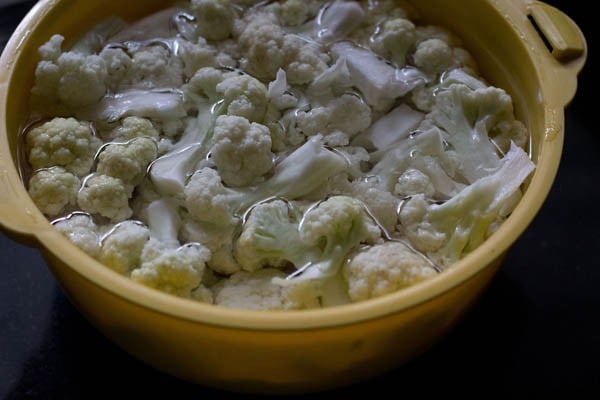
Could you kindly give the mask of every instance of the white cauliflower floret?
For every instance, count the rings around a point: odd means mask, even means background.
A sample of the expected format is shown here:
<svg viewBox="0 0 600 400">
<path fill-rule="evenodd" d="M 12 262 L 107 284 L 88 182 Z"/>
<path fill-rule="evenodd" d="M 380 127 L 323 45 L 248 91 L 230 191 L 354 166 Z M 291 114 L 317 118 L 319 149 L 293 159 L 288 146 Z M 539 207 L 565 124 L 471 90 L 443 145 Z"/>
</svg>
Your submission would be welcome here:
<svg viewBox="0 0 600 400">
<path fill-rule="evenodd" d="M 134 53 L 132 57 L 132 71 L 129 76 L 133 87 L 147 89 L 180 87 L 183 83 L 183 64 L 181 60 L 173 56 L 170 50 L 160 45 L 153 45 L 139 50 Z"/>
<path fill-rule="evenodd" d="M 318 107 L 314 108 L 309 111 L 301 111 L 297 113 L 296 122 L 296 128 L 306 136 L 323 135 L 324 143 L 334 146 L 344 146 L 348 144 L 351 138 L 369 127 L 371 123 L 371 108 L 358 96 L 351 94 L 345 94 L 340 97 L 336 98 L 323 107 Z"/>
<path fill-rule="evenodd" d="M 29 181 L 29 187 L 28 191 L 33 201 L 43 213 L 51 217 L 60 214 L 63 209 L 69 205 L 75 205 L 77 200 L 77 195 L 80 185 L 80 179 L 71 173 L 60 167 L 52 167 L 47 169 L 41 169 L 35 172 Z"/>
<path fill-rule="evenodd" d="M 41 107 L 48 106 L 55 108 L 58 101 L 70 108 L 84 107 L 98 102 L 106 92 L 106 80 L 108 76 L 106 64 L 103 58 L 97 55 L 86 55 L 74 52 L 66 52 L 62 53 L 60 48 L 64 39 L 61 35 L 55 35 L 45 44 L 40 47 L 39 52 L 41 59 L 36 68 L 36 82 L 32 89 L 33 103 Z"/>
<path fill-rule="evenodd" d="M 393 62 L 399 66 L 405 66 L 407 55 L 411 52 L 417 38 L 415 26 L 412 22 L 404 18 L 398 18 L 386 20 L 378 33 L 369 44 L 374 51 Z"/>
<path fill-rule="evenodd" d="M 190 298 L 196 301 L 209 304 L 214 304 L 214 297 L 211 289 L 207 287 L 201 284 L 191 292 Z"/>
<path fill-rule="evenodd" d="M 312 251 L 300 241 L 298 226 L 301 216 L 287 203 L 281 200 L 276 200 L 260 204 L 254 206 L 243 226 L 243 230 L 236 242 L 234 254 L 236 259 L 245 271 L 256 271 L 266 266 L 278 268 L 292 264 L 300 269 L 311 257 Z"/>
<path fill-rule="evenodd" d="M 105 80 L 107 76 L 106 66 L 103 59 L 96 55 L 85 56 L 77 53 L 68 52 L 63 54 L 58 58 L 57 63 L 61 77 L 59 81 L 57 93 L 60 100 L 69 107 L 74 108 L 93 104 L 99 101 L 106 93 L 106 89 Z"/>
<path fill-rule="evenodd" d="M 220 116 L 216 122 L 213 139 L 214 144 L 211 150 L 212 158 L 224 182 L 230 186 L 247 186 L 255 182 L 273 167 L 273 154 L 271 150 L 271 136 L 268 128 L 258 123 L 250 123 L 245 117 L 229 116 Z"/>
<path fill-rule="evenodd" d="M 413 61 L 414 65 L 420 68 L 425 72 L 429 74 L 439 74 L 451 68 L 464 68 L 470 73 L 476 74 L 477 66 L 470 53 L 461 47 L 461 41 L 454 35 L 446 29 L 436 26 L 421 26 L 417 28 L 417 40 L 418 44 L 413 57 Z"/>
<path fill-rule="evenodd" d="M 194 99 L 199 96 L 206 98 L 212 101 L 216 101 L 221 97 L 221 93 L 217 92 L 217 85 L 227 78 L 238 74 L 230 71 L 224 72 L 223 70 L 212 67 L 204 67 L 195 72 L 195 73 L 184 87 L 184 90 L 187 97 Z"/>
<path fill-rule="evenodd" d="M 190 297 L 193 290 L 200 285 L 206 262 L 210 259 L 211 254 L 209 250 L 203 246 L 196 243 L 175 247 L 170 244 L 151 238 L 143 249 L 141 257 L 142 261 L 141 267 L 132 271 L 131 279 L 137 282 L 162 291 L 182 297 Z"/>
<path fill-rule="evenodd" d="M 64 41 L 64 37 L 56 34 L 51 37 L 46 43 L 39 47 L 38 52 L 42 60 L 50 61 L 54 62 L 59 58 L 62 53 L 62 44 Z"/>
<path fill-rule="evenodd" d="M 100 229 L 94 222 L 90 215 L 83 213 L 74 213 L 66 217 L 53 221 L 53 226 L 79 248 L 92 257 L 97 258 L 100 253 Z"/>
<path fill-rule="evenodd" d="M 104 60 L 107 71 L 107 85 L 110 90 L 115 92 L 119 90 L 122 86 L 126 86 L 130 81 L 130 76 L 134 68 L 133 61 L 123 48 L 106 46 L 98 55 Z"/>
<path fill-rule="evenodd" d="M 127 51 L 121 48 L 107 47 L 102 50 L 99 55 L 104 62 L 107 72 L 107 84 L 113 92 L 120 92 L 132 89 L 179 88 L 183 83 L 185 61 L 191 62 L 194 53 L 190 51 L 196 47 L 191 43 L 180 45 L 178 41 L 177 45 L 180 49 L 180 57 L 175 56 L 171 50 L 161 43 L 152 43 L 147 46 L 133 47 Z"/>
<path fill-rule="evenodd" d="M 186 77 L 191 77 L 201 68 L 215 66 L 218 55 L 216 49 L 212 46 L 208 44 L 204 38 L 199 37 L 195 43 L 190 42 L 185 40 L 181 40 L 178 42 L 179 48 L 178 54 L 183 63 L 183 71 Z"/>
<path fill-rule="evenodd" d="M 28 154 L 28 161 L 34 169 L 45 168 L 55 166 L 59 166 L 80 177 L 89 173 L 93 163 L 95 154 L 102 141 L 94 136 L 89 123 L 77 121 L 73 118 L 55 118 L 50 121 L 32 129 L 26 135 L 26 150 Z"/>
<path fill-rule="evenodd" d="M 443 266 L 448 266 L 460 259 L 463 253 L 468 253 L 482 243 L 489 235 L 491 225 L 502 216 L 504 208 L 513 208 L 515 198 L 518 198 L 521 184 L 535 168 L 527 153 L 517 146 L 513 144 L 505 157 L 501 159 L 499 167 L 491 173 L 478 179 L 443 204 L 429 203 L 422 194 L 414 196 L 401 208 L 400 221 L 407 236 L 416 249 L 427 253 L 428 257 Z"/>
<path fill-rule="evenodd" d="M 282 3 L 280 8 L 279 13 L 280 18 L 284 25 L 291 26 L 296 26 L 300 25 L 306 21 L 309 17 L 309 13 L 310 9 L 307 1 L 303 0 L 287 0 Z"/>
<path fill-rule="evenodd" d="M 141 262 L 141 257 L 142 251 L 149 239 L 149 231 L 146 226 L 136 221 L 132 221 L 128 220 L 118 224 L 105 234 L 101 241 L 101 249 L 98 260 L 117 272 L 128 275 L 130 271 L 139 266 Z"/>
<path fill-rule="evenodd" d="M 137 137 L 125 143 L 114 143 L 104 146 L 99 153 L 97 160 L 98 163 L 96 172 L 103 175 L 107 175 L 119 179 L 125 184 L 135 186 L 140 183 L 146 175 L 148 166 L 158 156 L 156 143 L 153 139 L 146 137 Z"/>
<path fill-rule="evenodd" d="M 262 269 L 251 273 L 241 271 L 213 286 L 215 304 L 232 308 L 256 310 L 291 310 L 315 308 L 320 307 L 319 296 L 317 290 L 311 290 L 311 286 L 307 283 L 308 289 L 302 285 L 286 287 L 273 283 L 273 278 L 285 278 L 285 273 L 275 269 Z"/>
<path fill-rule="evenodd" d="M 114 223 L 128 219 L 132 215 L 132 211 L 129 205 L 129 199 L 132 194 L 132 188 L 119 179 L 110 176 L 94 174 L 87 177 L 84 181 L 83 187 L 79 190 L 77 201 L 80 208 L 85 211 L 94 214 L 98 214 L 111 219 Z"/>
<path fill-rule="evenodd" d="M 343 275 L 349 286 L 349 297 L 355 302 L 377 297 L 394 292 L 435 276 L 436 272 L 431 263 L 423 256 L 416 253 L 400 242 L 391 241 L 372 246 L 353 255 L 346 263 L 343 268 Z"/>
<path fill-rule="evenodd" d="M 219 41 L 228 38 L 232 33 L 235 16 L 229 0 L 191 0 L 191 9 L 196 18 L 200 35 L 209 40 Z"/>
<path fill-rule="evenodd" d="M 233 223 L 232 211 L 227 201 L 228 193 L 225 192 L 218 172 L 209 168 L 204 168 L 192 175 L 185 188 L 184 192 L 185 198 L 185 206 L 196 220 L 212 223 L 216 225 L 229 225 Z"/>
<path fill-rule="evenodd" d="M 428 73 L 440 73 L 448 69 L 455 64 L 455 60 L 453 58 L 453 50 L 447 43 L 440 39 L 432 38 L 423 41 L 419 43 L 413 55 L 413 63 L 422 70 Z"/>
<path fill-rule="evenodd" d="M 133 116 L 129 116 L 122 120 L 120 125 L 112 130 L 108 135 L 108 139 L 114 141 L 128 141 L 135 138 L 144 137 L 152 138 L 157 141 L 159 140 L 159 133 L 152 123 L 149 119 Z"/>
<path fill-rule="evenodd" d="M 397 221 L 397 215 L 398 199 L 390 193 L 377 187 L 377 185 L 364 180 L 357 180 L 351 183 L 351 194 L 358 199 L 365 203 L 369 210 L 381 225 L 389 233 L 394 232 Z"/>
<path fill-rule="evenodd" d="M 310 43 L 295 35 L 285 34 L 282 28 L 267 19 L 257 18 L 247 25 L 239 38 L 240 48 L 245 57 L 243 66 L 253 75 L 261 79 L 270 80 L 274 79 L 279 68 L 286 70 L 288 81 L 293 84 L 307 84 L 327 68 L 330 58 L 318 44 Z"/>
<path fill-rule="evenodd" d="M 216 92 L 222 95 L 227 114 L 244 117 L 252 122 L 263 122 L 267 109 L 268 99 L 266 86 L 256 79 L 248 75 L 235 75 L 226 78 L 216 86 Z"/>
<path fill-rule="evenodd" d="M 421 193 L 428 197 L 432 197 L 435 193 L 435 189 L 428 176 L 419 170 L 414 168 L 409 168 L 398 178 L 398 182 L 395 186 L 393 193 L 401 197 L 415 195 Z"/>
<path fill-rule="evenodd" d="M 207 247 L 212 252 L 212 258 L 206 263 L 211 270 L 226 275 L 230 275 L 242 269 L 233 256 L 233 249 L 232 236 L 237 228 L 237 225 L 216 225 L 212 223 L 208 223 L 195 220 L 192 216 L 187 215 L 184 219 L 181 233 L 182 239 L 188 242 L 197 242 Z"/>
<path fill-rule="evenodd" d="M 300 232 L 301 239 L 307 243 L 322 246 L 325 240 L 325 247 L 334 252 L 341 251 L 347 253 L 350 248 L 360 242 L 374 243 L 382 236 L 379 228 L 365 211 L 363 203 L 349 196 L 334 196 L 323 202 L 309 212 L 304 215 Z"/>
</svg>

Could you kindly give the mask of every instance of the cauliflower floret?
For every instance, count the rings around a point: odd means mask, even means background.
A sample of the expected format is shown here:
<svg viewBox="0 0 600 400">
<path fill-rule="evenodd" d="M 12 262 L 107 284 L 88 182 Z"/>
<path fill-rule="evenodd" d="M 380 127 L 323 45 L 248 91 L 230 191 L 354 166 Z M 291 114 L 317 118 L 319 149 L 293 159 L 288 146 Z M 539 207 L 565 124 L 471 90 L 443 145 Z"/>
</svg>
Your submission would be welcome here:
<svg viewBox="0 0 600 400">
<path fill-rule="evenodd" d="M 273 154 L 271 150 L 271 136 L 268 128 L 258 123 L 250 123 L 245 117 L 229 116 L 222 116 L 217 119 L 214 131 L 213 141 L 214 145 L 211 150 L 212 158 L 224 182 L 230 186 L 246 186 L 256 182 L 259 178 L 270 170 L 273 165 Z"/>
<path fill-rule="evenodd" d="M 318 107 L 314 108 L 309 111 L 301 111 L 297 113 L 296 122 L 296 128 L 306 136 L 313 136 L 319 134 L 323 135 L 324 143 L 333 146 L 344 146 L 348 144 L 351 138 L 369 127 L 371 123 L 371 108 L 358 96 L 351 94 L 345 94 L 340 97 L 336 98 L 323 107 Z"/>
<path fill-rule="evenodd" d="M 101 144 L 100 140 L 94 136 L 89 123 L 77 121 L 73 118 L 55 118 L 50 121 L 32 129 L 26 135 L 26 148 L 29 162 L 34 169 L 45 168 L 55 166 L 59 166 L 80 177 L 86 175 L 91 169 L 96 151 Z"/>
<path fill-rule="evenodd" d="M 133 87 L 147 89 L 180 87 L 183 83 L 183 62 L 178 58 L 173 56 L 170 50 L 160 45 L 155 45 L 143 48 L 135 52 L 132 57 L 132 64 L 133 68 L 130 77 Z"/>
<path fill-rule="evenodd" d="M 120 179 L 124 184 L 135 186 L 140 183 L 146 175 L 148 166 L 157 156 L 157 147 L 156 143 L 153 139 L 146 137 L 137 137 L 125 143 L 115 143 L 104 146 L 97 157 L 98 163 L 96 172 L 102 175 L 105 175 Z"/>
<path fill-rule="evenodd" d="M 184 91 L 187 97 L 189 97 L 193 99 L 199 96 L 206 98 L 212 101 L 216 101 L 221 97 L 221 93 L 217 92 L 217 85 L 227 78 L 237 75 L 235 72 L 224 72 L 223 70 L 212 67 L 203 67 L 196 72 L 184 87 Z"/>
<path fill-rule="evenodd" d="M 455 60 L 453 60 L 453 52 L 451 47 L 447 43 L 440 39 L 432 38 L 423 41 L 419 43 L 416 50 L 413 55 L 414 64 L 422 70 L 428 73 L 440 73 L 448 69 L 455 64 Z"/>
<path fill-rule="evenodd" d="M 100 238 L 101 232 L 99 227 L 94 222 L 89 214 L 78 212 L 57 220 L 53 221 L 53 226 L 79 248 L 92 257 L 97 258 L 100 253 Z"/>
<path fill-rule="evenodd" d="M 196 45 L 181 41 L 181 46 L 178 41 L 176 46 L 180 47 L 180 57 L 175 56 L 171 50 L 161 43 L 153 43 L 147 46 L 130 48 L 126 52 L 123 48 L 107 47 L 100 52 L 99 56 L 104 62 L 108 77 L 106 80 L 109 87 L 114 93 L 134 89 L 172 88 L 179 87 L 183 84 L 185 62 L 191 63 L 194 59 Z"/>
<path fill-rule="evenodd" d="M 385 21 L 380 31 L 373 38 L 369 44 L 374 51 L 393 62 L 399 66 L 405 66 L 407 55 L 411 52 L 417 38 L 415 26 L 412 22 L 404 18 L 397 18 Z"/>
<path fill-rule="evenodd" d="M 222 95 L 224 99 L 224 104 L 227 108 L 227 114 L 241 116 L 246 118 L 252 122 L 263 122 L 267 108 L 268 101 L 267 90 L 266 86 L 256 79 L 248 75 L 235 75 L 226 78 L 216 86 L 216 92 Z"/>
<path fill-rule="evenodd" d="M 141 267 L 132 271 L 130 279 L 145 285 L 177 296 L 189 298 L 193 290 L 200 285 L 205 266 L 211 255 L 210 251 L 202 245 L 195 243 L 184 245 L 180 247 L 174 247 L 170 244 L 151 238 L 144 247 L 141 257 L 142 261 Z"/>
<path fill-rule="evenodd" d="M 355 302 L 377 297 L 394 292 L 435 276 L 436 272 L 431 263 L 423 256 L 416 253 L 400 242 L 391 241 L 369 247 L 368 249 L 354 254 L 346 263 L 343 268 L 343 275 L 349 286 L 349 297 Z"/>
<path fill-rule="evenodd" d="M 128 275 L 130 271 L 139 266 L 141 262 L 141 254 L 144 247 L 149 239 L 149 232 L 147 227 L 141 223 L 136 221 L 125 221 L 118 224 L 103 236 L 101 243 L 101 250 L 98 258 L 100 262 L 119 273 Z"/>
<path fill-rule="evenodd" d="M 210 304 L 214 304 L 214 297 L 211 289 L 207 287 L 201 284 L 191 292 L 191 299 L 204 303 Z"/>
<path fill-rule="evenodd" d="M 196 18 L 200 35 L 209 40 L 219 41 L 227 38 L 231 35 L 233 28 L 233 23 L 235 17 L 229 0 L 192 0 L 190 7 Z"/>
<path fill-rule="evenodd" d="M 421 193 L 428 197 L 432 197 L 435 193 L 435 189 L 428 176 L 419 170 L 414 168 L 409 168 L 403 172 L 394 188 L 394 194 L 402 197 L 415 195 Z"/>
<path fill-rule="evenodd" d="M 60 167 L 52 167 L 47 169 L 42 169 L 35 172 L 29 181 L 29 187 L 28 191 L 34 202 L 43 213 L 51 217 L 60 214 L 63 209 L 69 205 L 75 205 L 77 200 L 77 195 L 80 185 L 80 179 L 71 173 Z"/>
<path fill-rule="evenodd" d="M 451 68 L 464 68 L 470 73 L 476 74 L 478 68 L 470 53 L 461 47 L 461 41 L 450 32 L 442 28 L 435 26 L 422 26 L 417 28 L 417 40 L 418 44 L 413 57 L 414 65 L 420 68 L 425 72 L 431 74 L 439 74 Z"/>
<path fill-rule="evenodd" d="M 127 86 L 130 82 L 130 76 L 134 67 L 133 65 L 133 61 L 129 55 L 122 48 L 106 46 L 98 55 L 104 60 L 107 70 L 107 85 L 110 90 L 114 92 L 119 91 L 121 87 Z"/>
<path fill-rule="evenodd" d="M 38 52 L 42 60 L 50 61 L 54 62 L 59 58 L 62 53 L 62 44 L 64 41 L 64 37 L 56 34 L 51 37 L 48 42 L 39 47 Z"/>
<path fill-rule="evenodd" d="M 304 215 L 300 232 L 301 239 L 307 243 L 324 247 L 326 253 L 328 248 L 334 252 L 341 250 L 346 252 L 353 246 L 361 242 L 374 243 L 382 236 L 379 228 L 365 211 L 363 203 L 349 196 L 334 196 L 323 202 L 309 212 Z"/>
<path fill-rule="evenodd" d="M 36 79 L 34 87 L 32 88 L 33 104 L 40 107 L 49 106 L 54 109 L 57 101 L 71 108 L 75 108 L 87 106 L 97 103 L 105 94 L 107 89 L 105 82 L 108 76 L 106 63 L 103 58 L 97 55 L 86 55 L 74 52 L 59 53 L 61 44 L 64 39 L 62 36 L 56 35 L 51 38 L 49 42 L 42 46 L 39 51 L 41 59 L 36 69 Z"/>
<path fill-rule="evenodd" d="M 376 183 L 363 180 L 357 180 L 351 183 L 351 195 L 365 203 L 369 210 L 381 226 L 385 228 L 388 233 L 394 232 L 397 221 L 397 215 L 398 199 L 390 193 L 377 187 Z"/>
<path fill-rule="evenodd" d="M 251 74 L 261 79 L 270 80 L 274 79 L 279 68 L 286 70 L 288 80 L 292 84 L 307 84 L 327 68 L 330 57 L 322 50 L 321 46 L 308 42 L 297 36 L 290 34 L 285 34 L 281 27 L 266 18 L 256 18 L 246 26 L 239 39 L 240 49 L 245 57 L 243 65 Z"/>
<path fill-rule="evenodd" d="M 106 87 L 105 80 L 107 76 L 106 65 L 101 57 L 94 55 L 85 56 L 77 53 L 65 53 L 58 57 L 57 63 L 61 76 L 58 85 L 58 97 L 63 103 L 72 108 L 77 108 L 96 103 L 102 98 L 106 92 Z"/>
<path fill-rule="evenodd" d="M 204 168 L 192 175 L 184 189 L 185 201 L 185 206 L 193 217 L 198 220 L 214 224 L 218 226 L 229 225 L 233 224 L 233 216 L 228 200 L 229 193 L 225 191 L 218 172 L 210 168 Z"/>
<path fill-rule="evenodd" d="M 276 200 L 254 206 L 245 223 L 241 234 L 236 242 L 234 254 L 236 259 L 245 271 L 255 271 L 267 266 L 278 268 L 291 264 L 299 268 L 303 266 L 310 260 L 312 251 L 301 242 L 298 227 L 301 216 L 287 203 L 281 200 Z"/>
<path fill-rule="evenodd" d="M 133 116 L 129 116 L 121 121 L 121 125 L 112 130 L 109 134 L 107 139 L 110 141 L 128 141 L 135 138 L 144 137 L 152 138 L 157 141 L 159 140 L 159 133 L 157 129 L 155 129 L 152 123 L 149 119 Z"/>
<path fill-rule="evenodd" d="M 77 201 L 80 208 L 85 211 L 94 214 L 98 214 L 111 219 L 114 223 L 128 219 L 132 215 L 132 211 L 128 203 L 132 193 L 132 188 L 119 179 L 110 176 L 94 174 L 87 177 L 84 181 L 83 186 L 78 193 Z"/>
<path fill-rule="evenodd" d="M 178 54 L 182 61 L 184 67 L 183 71 L 186 77 L 191 77 L 201 68 L 215 66 L 218 55 L 216 49 L 212 46 L 208 44 L 204 38 L 199 37 L 195 43 L 184 40 L 179 40 L 179 52 Z"/>
<path fill-rule="evenodd" d="M 182 230 L 182 239 L 188 242 L 197 242 L 207 247 L 212 252 L 212 258 L 206 263 L 211 270 L 226 275 L 230 275 L 241 270 L 241 265 L 233 258 L 233 248 L 232 237 L 238 225 L 227 225 L 223 226 L 197 221 L 192 217 L 188 215 L 184 218 Z"/>
<path fill-rule="evenodd" d="M 97 55 L 86 55 L 74 52 L 61 53 L 60 47 L 64 38 L 59 35 L 55 35 L 44 45 L 40 47 L 39 52 L 41 59 L 36 69 L 36 80 L 32 92 L 32 103 L 44 111 L 42 107 L 57 108 L 57 101 L 72 109 L 87 106 L 94 104 L 100 100 L 107 91 L 106 80 L 108 76 L 107 67 L 103 58 Z"/>
<path fill-rule="evenodd" d="M 514 207 L 514 201 L 519 195 L 519 187 L 535 167 L 528 155 L 524 150 L 513 144 L 505 157 L 501 159 L 499 167 L 491 173 L 479 179 L 442 204 L 430 203 L 421 195 L 414 195 L 400 210 L 400 221 L 407 236 L 416 249 L 427 253 L 428 257 L 443 266 L 449 266 L 460 258 L 462 254 L 470 252 L 485 240 L 493 223 L 504 214 L 503 209 Z"/>
<path fill-rule="evenodd" d="M 302 0 L 287 0 L 282 3 L 280 9 L 279 14 L 280 18 L 284 25 L 291 26 L 296 26 L 300 25 L 306 21 L 309 17 L 309 6 L 306 1 Z"/>
<path fill-rule="evenodd" d="M 320 307 L 319 294 L 308 282 L 288 287 L 283 287 L 273 282 L 273 278 L 285 279 L 285 273 L 275 269 L 262 269 L 251 273 L 244 271 L 239 272 L 213 286 L 215 304 L 232 308 L 256 310 L 292 310 L 316 308 Z"/>
</svg>

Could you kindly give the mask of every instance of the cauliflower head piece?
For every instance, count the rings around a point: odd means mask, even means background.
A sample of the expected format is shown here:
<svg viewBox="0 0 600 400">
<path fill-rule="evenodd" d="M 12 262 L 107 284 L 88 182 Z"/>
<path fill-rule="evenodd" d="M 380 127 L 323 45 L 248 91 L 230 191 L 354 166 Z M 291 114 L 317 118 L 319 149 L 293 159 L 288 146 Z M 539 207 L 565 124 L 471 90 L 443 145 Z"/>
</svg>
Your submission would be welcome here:
<svg viewBox="0 0 600 400">
<path fill-rule="evenodd" d="M 222 116 L 217 119 L 214 131 L 213 146 L 211 150 L 212 158 L 224 182 L 230 186 L 246 186 L 256 182 L 272 168 L 274 155 L 271 151 L 271 138 L 269 129 L 265 126 L 257 123 L 250 123 L 245 117 L 229 116 Z"/>
<path fill-rule="evenodd" d="M 437 273 L 432 264 L 422 255 L 418 254 L 412 250 L 404 243 L 395 241 L 391 241 L 369 247 L 352 255 L 343 267 L 343 275 L 349 286 L 348 292 L 351 299 L 355 302 L 377 297 L 394 292 L 435 276 Z"/>
<path fill-rule="evenodd" d="M 42 212 L 48 216 L 53 217 L 58 215 L 69 205 L 76 205 L 77 201 L 77 194 L 81 183 L 79 178 L 61 167 L 52 167 L 50 168 L 37 170 L 30 179 L 28 191 L 34 202 Z"/>
<path fill-rule="evenodd" d="M 59 166 L 79 177 L 82 177 L 89 173 L 94 161 L 94 156 L 101 143 L 99 139 L 95 137 L 89 123 L 79 121 L 74 118 L 63 118 L 57 117 L 30 130 L 26 135 L 26 150 L 29 162 L 34 169 L 46 168 Z"/>
</svg>

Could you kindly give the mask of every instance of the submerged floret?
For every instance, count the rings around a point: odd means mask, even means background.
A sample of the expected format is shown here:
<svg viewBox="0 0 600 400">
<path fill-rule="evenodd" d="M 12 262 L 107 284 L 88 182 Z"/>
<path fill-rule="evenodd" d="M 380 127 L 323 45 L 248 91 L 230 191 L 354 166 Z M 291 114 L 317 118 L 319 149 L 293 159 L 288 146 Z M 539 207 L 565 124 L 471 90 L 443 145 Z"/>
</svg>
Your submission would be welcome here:
<svg viewBox="0 0 600 400">
<path fill-rule="evenodd" d="M 115 222 L 123 221 L 131 217 L 132 211 L 129 205 L 129 199 L 132 194 L 132 188 L 121 180 L 107 175 L 101 175 L 95 174 L 86 178 L 77 196 L 77 202 L 80 208 L 85 211 L 94 214 L 98 214 L 108 218 Z"/>
<path fill-rule="evenodd" d="M 89 255 L 95 258 L 99 256 L 100 250 L 100 240 L 101 230 L 99 226 L 95 223 L 90 215 L 85 213 L 75 213 L 65 217 L 54 221 L 53 226 L 79 248 Z"/>
<path fill-rule="evenodd" d="M 370 43 L 371 47 L 379 54 L 395 63 L 397 66 L 404 66 L 407 62 L 407 55 L 413 50 L 417 37 L 415 26 L 410 20 L 404 18 L 388 19 L 383 24 L 379 31 L 373 38 Z"/>
<path fill-rule="evenodd" d="M 319 292 L 312 290 L 300 290 L 300 287 L 283 287 L 273 282 L 274 278 L 284 278 L 285 274 L 275 269 L 263 269 L 252 273 L 244 271 L 235 274 L 218 284 L 213 288 L 215 296 L 215 304 L 232 308 L 258 310 L 291 310 L 316 308 L 320 307 Z"/>
<path fill-rule="evenodd" d="M 271 138 L 269 128 L 257 123 L 250 123 L 245 117 L 227 116 L 222 116 L 217 119 L 214 131 L 213 144 L 211 151 L 212 158 L 223 181 L 229 186 L 245 186 L 255 183 L 272 168 L 274 156 L 271 151 Z"/>
<path fill-rule="evenodd" d="M 57 117 L 30 130 L 26 135 L 26 150 L 28 154 L 28 161 L 34 169 L 45 168 L 56 166 L 61 166 L 66 170 L 80 177 L 86 175 L 91 169 L 95 154 L 101 142 L 93 133 L 89 123 L 79 121 L 73 118 L 61 118 Z"/>
<path fill-rule="evenodd" d="M 372 246 L 355 254 L 344 264 L 343 275 L 349 286 L 349 295 L 353 302 L 366 300 L 394 292 L 435 276 L 436 272 L 431 263 L 425 256 L 416 253 L 405 244 L 400 242 L 392 241 Z"/>
<path fill-rule="evenodd" d="M 125 143 L 119 143 L 109 144 L 102 148 L 98 157 L 97 173 L 120 179 L 124 183 L 135 186 L 140 183 L 146 175 L 147 167 L 157 156 L 157 144 L 153 139 L 146 137 L 139 137 L 131 140 Z"/>
<path fill-rule="evenodd" d="M 42 169 L 35 172 L 29 181 L 29 185 L 28 192 L 34 202 L 43 213 L 51 217 L 59 215 L 68 205 L 76 205 L 77 195 L 80 185 L 80 179 L 71 173 L 60 167 L 52 167 L 47 169 Z"/>
<path fill-rule="evenodd" d="M 296 122 L 296 128 L 302 133 L 307 136 L 322 135 L 324 143 L 333 146 L 344 146 L 348 144 L 352 138 L 369 127 L 371 123 L 371 108 L 358 96 L 351 94 L 345 94 L 340 97 L 333 100 L 324 106 L 314 108 L 308 111 L 302 111 L 297 113 Z"/>
<path fill-rule="evenodd" d="M 191 9 L 195 16 L 198 24 L 198 28 L 200 35 L 209 40 L 223 40 L 231 35 L 233 28 L 234 15 L 232 6 L 228 0 L 191 0 Z"/>
<path fill-rule="evenodd" d="M 110 231 L 103 235 L 101 242 L 101 249 L 98 260 L 117 272 L 127 275 L 135 268 L 140 267 L 142 250 L 149 240 L 150 234 L 148 228 L 140 222 L 127 220 L 114 226 Z"/>
</svg>

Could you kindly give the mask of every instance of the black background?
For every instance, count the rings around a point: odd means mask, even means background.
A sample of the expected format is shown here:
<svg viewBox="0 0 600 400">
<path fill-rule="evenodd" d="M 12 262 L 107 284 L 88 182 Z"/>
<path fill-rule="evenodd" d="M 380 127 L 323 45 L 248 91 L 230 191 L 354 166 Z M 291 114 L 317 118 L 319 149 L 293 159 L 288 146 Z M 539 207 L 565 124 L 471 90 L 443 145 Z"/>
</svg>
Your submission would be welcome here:
<svg viewBox="0 0 600 400">
<path fill-rule="evenodd" d="M 303 398 L 328 398 L 333 395 L 356 396 L 381 395 L 383 389 L 391 388 L 394 397 L 415 396 L 426 398 L 435 395 L 475 395 L 483 397 L 535 397 L 600 398 L 600 293 L 600 242 L 598 208 L 600 177 L 600 130 L 598 124 L 600 105 L 595 57 L 596 37 L 592 34 L 598 16 L 591 9 L 592 2 L 554 0 L 548 1 L 573 18 L 582 29 L 587 39 L 590 53 L 585 67 L 580 76 L 578 93 L 566 112 L 566 136 L 563 157 L 555 184 L 540 213 L 511 250 L 504 266 L 478 304 L 455 330 L 423 356 L 409 364 L 370 381 L 332 392 L 312 395 Z M 131 395 L 137 398 L 162 395 L 173 397 L 244 397 L 220 392 L 179 381 L 156 371 L 127 355 L 95 331 L 64 297 L 37 250 L 21 246 L 0 233 L 0 399 L 75 399 Z M 27 3 L 0 9 L 0 49 L 33 3 Z"/>
</svg>

